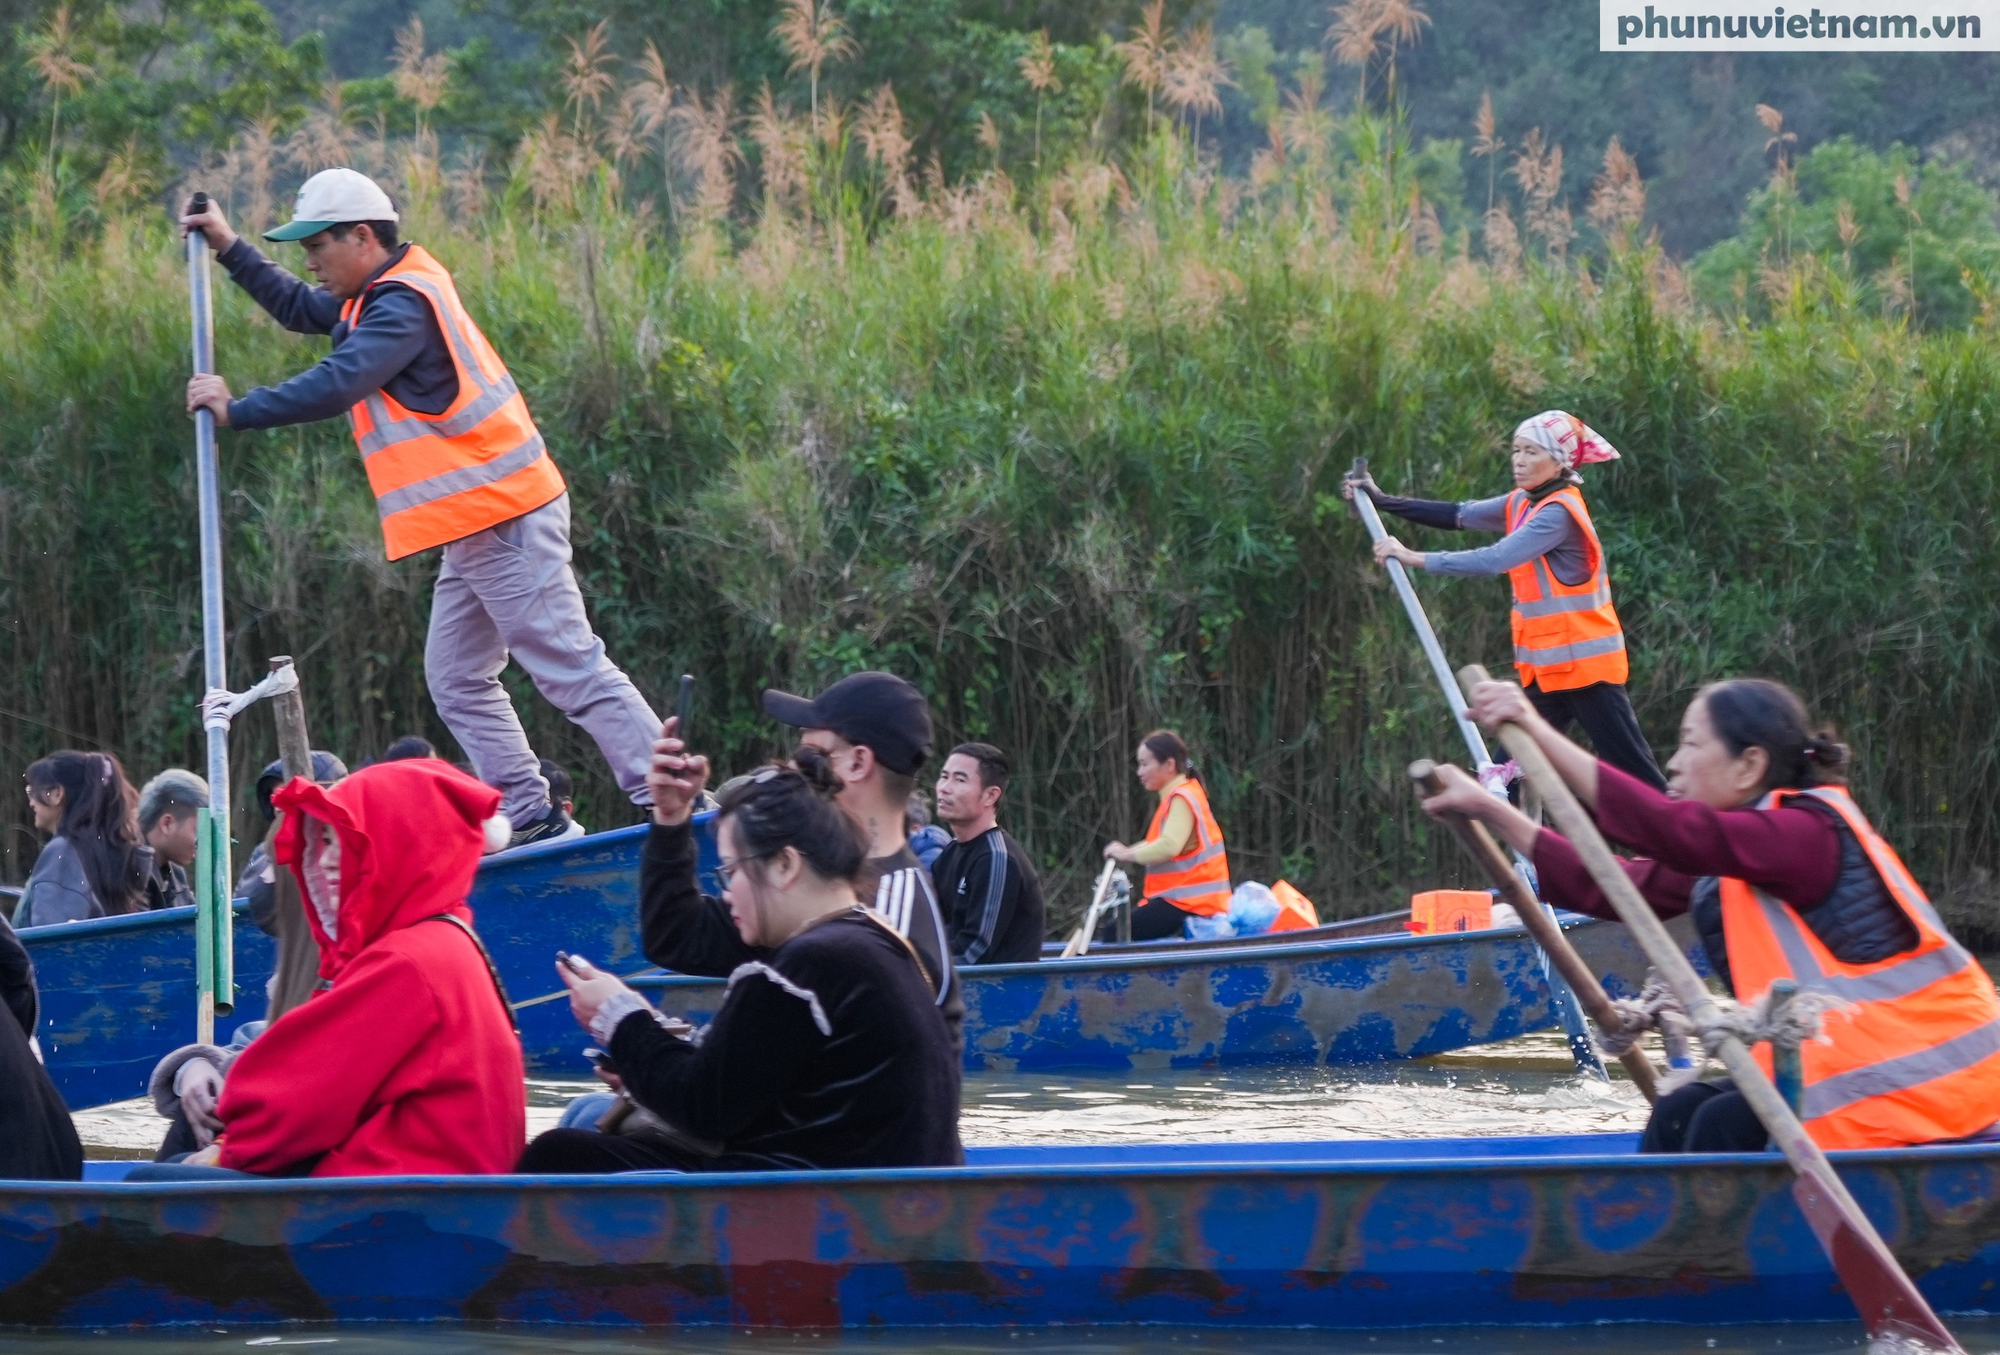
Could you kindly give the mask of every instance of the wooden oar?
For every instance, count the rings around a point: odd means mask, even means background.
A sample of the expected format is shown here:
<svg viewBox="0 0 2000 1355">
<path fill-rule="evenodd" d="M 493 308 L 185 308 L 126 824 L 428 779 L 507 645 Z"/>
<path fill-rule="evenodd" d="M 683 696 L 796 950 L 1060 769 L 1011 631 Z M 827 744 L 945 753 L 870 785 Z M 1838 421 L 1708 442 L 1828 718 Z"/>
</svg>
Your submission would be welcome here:
<svg viewBox="0 0 2000 1355">
<path fill-rule="evenodd" d="M 1583 961 L 1557 923 L 1548 914 L 1483 824 L 1454 812 L 1441 818 L 1519 917 L 1526 930 L 1549 957 L 1578 998 L 1584 1010 L 1600 1029 L 1610 1031 L 1620 1023 L 1597 975 Z M 1648 1057 L 1636 1045 L 1618 1056 L 1649 1103 L 1658 1100 L 1656 1073 Z M 1412 763 L 1407 772 L 1423 796 L 1435 796 L 1445 789 L 1435 763 L 1427 759 Z"/>
<path fill-rule="evenodd" d="M 1713 1050 L 1796 1174 L 1793 1193 L 1872 1339 L 1901 1338 L 1947 1353 L 1962 1350 L 1892 1255 L 1813 1140 L 1741 1040 L 1725 1035 Z M 1500 727 L 1498 736 L 1540 795 L 1557 828 L 1568 838 L 1593 878 L 1673 992 L 1698 1031 L 1715 1029 L 1720 1014 L 1706 987 L 1614 857 L 1594 823 L 1531 734 L 1511 722 Z M 1484 668 L 1473 664 L 1458 672 L 1467 694 L 1489 678 Z"/>
<path fill-rule="evenodd" d="M 1481 772 L 1492 763 L 1483 738 L 1471 718 L 1440 643 L 1403 565 L 1393 558 L 1385 561 L 1387 571 L 1470 755 L 1476 772 Z M 1608 1083 L 1609 1077 L 1586 1028 L 1581 1008 L 1545 950 L 1540 955 L 1542 971 L 1551 993 L 1551 999 L 1579 1072 Z M 1387 536 L 1371 497 L 1357 487 L 1351 499 L 1373 542 Z M 1367 474 L 1366 458 L 1355 458 L 1352 471 L 1356 478 Z"/>
<path fill-rule="evenodd" d="M 1102 905 L 1118 863 L 1108 859 L 1096 883 L 1091 903 L 1081 924 L 1073 934 L 1061 954 L 1060 958 L 1073 958 L 1087 952 Z"/>
</svg>

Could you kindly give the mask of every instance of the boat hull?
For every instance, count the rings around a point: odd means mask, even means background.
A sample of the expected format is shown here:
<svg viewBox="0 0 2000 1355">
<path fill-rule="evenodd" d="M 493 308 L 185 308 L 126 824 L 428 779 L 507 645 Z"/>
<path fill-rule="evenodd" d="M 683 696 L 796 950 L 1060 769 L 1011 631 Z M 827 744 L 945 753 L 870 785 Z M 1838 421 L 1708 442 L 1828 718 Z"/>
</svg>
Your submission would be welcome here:
<svg viewBox="0 0 2000 1355">
<path fill-rule="evenodd" d="M 1115 954 L 962 970 L 966 1071 L 1141 1070 L 1269 1064 L 1353 1064 L 1425 1057 L 1547 1028 L 1557 1020 L 1536 947 L 1521 928 L 1431 936 L 1380 936 L 1208 951 Z M 1577 948 L 1614 996 L 1636 995 L 1646 972 L 1645 960 L 1623 926 L 1573 917 L 1564 923 Z M 537 1065 L 584 1070 L 581 1035 L 561 1002 L 520 1012 L 524 1044 Z M 700 1025 L 711 1019 L 724 993 L 723 981 L 653 975 L 633 982 L 664 1011 Z"/>
<path fill-rule="evenodd" d="M 57 1327 L 306 1321 L 455 1321 L 788 1328 L 1162 1324 L 1227 1327 L 1389 1328 L 1449 1324 L 1737 1323 L 1852 1320 L 1853 1312 L 1791 1196 L 1791 1175 L 1775 1154 L 1641 1158 L 1628 1135 L 1577 1138 L 973 1150 L 964 1169 L 588 1178 L 405 1178 L 152 1185 L 0 1183 L 0 1325 Z M 1990 1311 L 2000 1280 L 2000 1147 L 1970 1146 L 1835 1155 L 1840 1174 L 1936 1309 L 1945 1314 Z"/>
</svg>

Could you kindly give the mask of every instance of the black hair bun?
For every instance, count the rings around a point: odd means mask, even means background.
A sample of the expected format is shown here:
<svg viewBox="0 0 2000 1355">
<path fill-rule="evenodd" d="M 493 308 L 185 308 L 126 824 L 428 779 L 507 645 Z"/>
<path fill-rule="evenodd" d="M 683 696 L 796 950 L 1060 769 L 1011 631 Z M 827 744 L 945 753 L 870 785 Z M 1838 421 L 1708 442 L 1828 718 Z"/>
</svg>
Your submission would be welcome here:
<svg viewBox="0 0 2000 1355">
<path fill-rule="evenodd" d="M 800 745 L 792 754 L 791 763 L 810 790 L 824 798 L 832 799 L 840 793 L 842 785 L 825 751 L 811 745 Z"/>
<path fill-rule="evenodd" d="M 1812 764 L 1823 771 L 1832 772 L 1839 771 L 1847 765 L 1851 756 L 1851 750 L 1828 730 L 1822 730 L 1808 736 L 1803 753 Z"/>
</svg>

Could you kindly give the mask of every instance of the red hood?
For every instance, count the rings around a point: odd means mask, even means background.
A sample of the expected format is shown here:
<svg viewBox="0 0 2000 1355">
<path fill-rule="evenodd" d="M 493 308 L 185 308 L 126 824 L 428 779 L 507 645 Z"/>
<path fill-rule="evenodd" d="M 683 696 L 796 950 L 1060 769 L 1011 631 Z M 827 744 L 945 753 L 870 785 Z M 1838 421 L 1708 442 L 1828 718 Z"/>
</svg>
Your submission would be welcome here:
<svg viewBox="0 0 2000 1355">
<path fill-rule="evenodd" d="M 298 777 L 275 793 L 272 803 L 286 814 L 275 845 L 276 859 L 292 871 L 321 952 L 320 975 L 330 981 L 362 950 L 385 935 L 449 911 L 471 921 L 465 899 L 485 846 L 481 824 L 498 810 L 501 794 L 437 759 L 412 759 L 379 764 L 350 775 L 329 790 Z M 329 938 L 313 905 L 301 864 L 306 815 L 325 821 L 338 833 L 341 852 L 337 939 Z"/>
</svg>

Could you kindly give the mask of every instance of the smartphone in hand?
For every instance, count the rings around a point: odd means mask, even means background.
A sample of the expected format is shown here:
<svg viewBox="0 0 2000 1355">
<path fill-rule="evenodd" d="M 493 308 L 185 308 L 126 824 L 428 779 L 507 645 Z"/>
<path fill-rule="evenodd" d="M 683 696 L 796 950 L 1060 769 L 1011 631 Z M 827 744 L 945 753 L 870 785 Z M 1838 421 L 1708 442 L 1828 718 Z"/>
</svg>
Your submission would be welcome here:
<svg viewBox="0 0 2000 1355">
<path fill-rule="evenodd" d="M 675 711 L 676 717 L 676 735 L 682 742 L 685 748 L 691 748 L 690 739 L 690 720 L 695 679 L 692 675 L 684 674 L 679 679 L 678 691 Z"/>
</svg>

